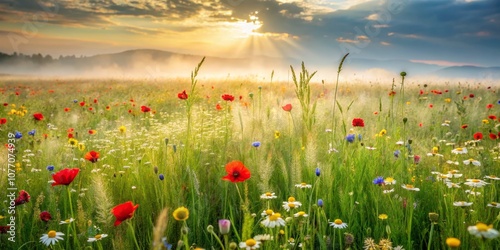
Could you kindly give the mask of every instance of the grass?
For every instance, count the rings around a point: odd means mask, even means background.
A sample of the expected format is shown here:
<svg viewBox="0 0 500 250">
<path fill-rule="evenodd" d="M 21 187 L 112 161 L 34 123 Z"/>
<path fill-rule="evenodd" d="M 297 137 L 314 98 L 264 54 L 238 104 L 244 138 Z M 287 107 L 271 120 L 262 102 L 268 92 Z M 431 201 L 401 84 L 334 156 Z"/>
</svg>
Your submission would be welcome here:
<svg viewBox="0 0 500 250">
<path fill-rule="evenodd" d="M 490 139 L 489 134 L 499 135 L 499 112 L 498 86 L 478 83 L 437 83 L 411 82 L 411 74 L 403 82 L 399 75 L 393 82 L 372 84 L 340 82 L 333 84 L 318 84 L 303 64 L 295 83 L 250 81 L 245 79 L 203 79 L 203 61 L 194 70 L 191 78 L 154 81 L 103 80 L 3 79 L 0 84 L 4 106 L 0 108 L 0 118 L 6 118 L 7 123 L 0 125 L 0 138 L 13 144 L 12 155 L 6 146 L 0 154 L 0 184 L 2 200 L 8 200 L 9 159 L 14 158 L 16 195 L 23 189 L 31 195 L 31 200 L 15 207 L 15 242 L 9 241 L 10 234 L 0 234 L 0 249 L 47 249 L 38 239 L 51 230 L 64 233 L 63 239 L 50 247 L 54 249 L 165 249 L 168 243 L 172 249 L 197 248 L 230 249 L 232 244 L 253 244 L 252 237 L 265 249 L 370 249 L 387 249 L 398 246 L 405 249 L 447 249 L 446 240 L 451 237 L 458 238 L 463 249 L 492 249 L 500 243 L 498 239 L 477 238 L 467 230 L 481 221 L 494 229 L 479 228 L 494 235 L 499 223 L 498 197 L 499 155 L 499 139 Z M 234 160 L 241 161 L 251 173 L 249 180 L 233 183 L 221 179 L 227 174 L 223 166 Z M 128 201 L 139 205 L 133 216 L 115 228 L 111 208 Z M 79 168 L 80 172 L 69 186 L 51 186 L 52 174 L 65 168 Z M 272 221 L 284 220 L 285 226 L 270 228 L 263 226 L 265 210 L 272 210 Z M 9 205 L 6 201 L 0 208 L 0 227 L 10 223 Z M 177 221 L 172 212 L 183 205 L 190 211 L 186 221 Z M 220 219 L 230 219 L 231 226 L 228 234 L 221 235 L 217 224 Z M 89 151 L 99 152 L 99 161 L 92 163 L 84 158 Z M 354 118 L 363 118 L 365 127 L 354 127 L 351 123 Z M 485 181 L 489 183 L 482 187 L 467 186 L 467 179 L 476 179 L 470 185 Z M 50 212 L 52 218 L 46 223 L 39 216 L 42 211 Z M 282 206 L 294 200 L 301 203 L 288 211 Z M 107 233 L 101 240 L 89 243 L 87 239 Z M 456 148 L 467 148 L 467 154 L 452 154 Z M 234 95 L 234 101 L 225 101 L 220 97 L 224 94 Z M 260 199 L 267 192 L 275 193 L 275 199 Z M 465 164 L 470 158 L 480 162 L 480 166 Z M 69 142 L 68 133 L 78 140 L 73 147 Z M 11 139 L 16 130 L 22 133 L 22 139 Z M 189 98 L 184 100 L 177 97 L 185 89 Z M 34 120 L 33 113 L 43 113 L 43 120 Z M 457 184 L 461 188 L 448 188 L 447 181 Z M 59 223 L 71 217 L 75 220 L 67 225 Z M 292 104 L 290 112 L 282 109 L 285 104 Z M 446 176 L 453 169 L 462 175 Z M 141 106 L 150 107 L 150 112 L 141 112 Z M 483 139 L 479 140 L 476 133 L 482 133 Z M 376 177 L 382 177 L 383 182 L 376 182 Z M 50 164 L 55 170 L 46 170 Z"/>
</svg>

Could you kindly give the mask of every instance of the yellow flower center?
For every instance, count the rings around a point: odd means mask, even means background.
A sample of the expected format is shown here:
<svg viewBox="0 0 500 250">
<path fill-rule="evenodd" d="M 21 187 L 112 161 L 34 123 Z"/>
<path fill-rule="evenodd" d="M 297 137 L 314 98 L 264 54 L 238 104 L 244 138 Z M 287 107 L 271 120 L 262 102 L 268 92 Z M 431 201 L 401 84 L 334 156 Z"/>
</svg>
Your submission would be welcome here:
<svg viewBox="0 0 500 250">
<path fill-rule="evenodd" d="M 480 181 L 479 179 L 473 179 L 472 182 L 477 183 L 481 182 Z"/>
<path fill-rule="evenodd" d="M 189 210 L 187 208 L 183 207 L 179 207 L 174 211 L 173 215 L 176 220 L 181 221 L 187 220 L 189 216 Z"/>
<path fill-rule="evenodd" d="M 453 248 L 457 248 L 459 247 L 461 242 L 460 241 L 459 239 L 455 238 L 448 238 L 446 239 L 446 243 L 449 247 Z"/>
<path fill-rule="evenodd" d="M 391 183 L 395 180 L 391 177 L 387 177 L 385 180 L 385 182 L 391 182 Z"/>
<path fill-rule="evenodd" d="M 489 203 L 493 206 L 497 206 L 498 203 L 494 202 Z"/>
<path fill-rule="evenodd" d="M 270 221 L 274 221 L 278 220 L 281 216 L 281 214 L 280 213 L 276 213 L 274 214 L 269 216 L 269 219 Z"/>
<path fill-rule="evenodd" d="M 256 245 L 258 243 L 253 239 L 249 239 L 245 241 L 245 243 L 247 246 L 252 247 Z"/>
<path fill-rule="evenodd" d="M 271 192 L 266 192 L 265 195 L 269 197 L 273 195 L 272 194 Z"/>
<path fill-rule="evenodd" d="M 306 214 L 305 213 L 304 211 L 300 211 L 299 213 L 298 211 L 298 216 L 302 216 Z"/>
<path fill-rule="evenodd" d="M 484 232 L 489 230 L 490 228 L 489 226 L 483 223 L 477 223 L 476 226 L 477 230 L 481 232 Z"/>
<path fill-rule="evenodd" d="M 456 147 L 456 151 L 463 151 L 463 148 L 459 148 L 461 147 L 457 148 Z"/>
<path fill-rule="evenodd" d="M 301 186 L 303 186 L 303 187 L 307 185 L 304 181 L 303 183 L 302 181 Z"/>
<path fill-rule="evenodd" d="M 97 236 L 96 234 L 94 238 L 97 240 L 101 239 L 102 237 L 102 235 L 101 234 L 97 234 Z"/>
<path fill-rule="evenodd" d="M 273 210 L 269 209 L 265 211 L 267 215 L 272 215 L 273 214 Z"/>
<path fill-rule="evenodd" d="M 70 219 L 66 219 L 64 222 L 66 223 L 70 223 Z"/>
<path fill-rule="evenodd" d="M 288 205 L 290 208 L 294 208 L 295 206 L 295 204 L 293 203 L 288 203 Z"/>
<path fill-rule="evenodd" d="M 334 223 L 338 225 L 341 225 L 343 223 L 341 219 L 337 219 L 333 221 L 335 222 Z"/>
<path fill-rule="evenodd" d="M 411 189 L 415 188 L 414 187 L 414 186 L 410 184 L 406 184 L 406 188 Z"/>
<path fill-rule="evenodd" d="M 288 202 L 295 202 L 295 198 L 293 197 L 289 197 L 288 200 Z"/>
<path fill-rule="evenodd" d="M 47 234 L 49 238 L 55 238 L 56 236 L 56 231 L 52 230 L 47 233 L 49 234 Z"/>
</svg>

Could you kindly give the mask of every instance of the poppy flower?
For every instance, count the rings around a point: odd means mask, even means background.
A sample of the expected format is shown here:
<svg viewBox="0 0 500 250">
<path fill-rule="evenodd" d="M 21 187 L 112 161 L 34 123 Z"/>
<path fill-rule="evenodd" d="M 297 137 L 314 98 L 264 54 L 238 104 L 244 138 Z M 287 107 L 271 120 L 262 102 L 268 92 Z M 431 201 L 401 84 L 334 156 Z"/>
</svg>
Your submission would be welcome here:
<svg viewBox="0 0 500 250">
<path fill-rule="evenodd" d="M 87 132 L 91 135 L 93 135 L 97 133 L 97 131 L 96 130 L 92 129 Z"/>
<path fill-rule="evenodd" d="M 483 138 L 483 134 L 480 132 L 478 132 L 473 135 L 473 136 L 475 140 L 482 140 Z"/>
<path fill-rule="evenodd" d="M 44 212 L 41 212 L 39 216 L 40 216 L 40 218 L 42 221 L 47 222 L 52 218 L 50 213 L 46 211 L 42 211 Z"/>
<path fill-rule="evenodd" d="M 8 103 L 3 103 L 3 107 L 4 105 L 5 107 L 9 105 Z"/>
<path fill-rule="evenodd" d="M 475 96 L 475 95 L 471 93 L 470 95 L 469 93 L 469 98 L 474 98 Z"/>
<path fill-rule="evenodd" d="M 396 94 L 396 92 L 395 91 L 391 91 L 387 94 L 390 96 L 395 96 Z"/>
<path fill-rule="evenodd" d="M 6 124 L 7 123 L 7 119 L 5 118 L 0 118 L 0 125 Z"/>
<path fill-rule="evenodd" d="M 487 104 L 486 108 L 489 109 L 491 109 L 493 106 L 493 104 Z"/>
<path fill-rule="evenodd" d="M 69 112 L 71 109 L 67 107 L 65 108 L 64 109 L 65 112 Z"/>
<path fill-rule="evenodd" d="M 352 126 L 357 127 L 364 127 L 364 120 L 361 118 L 354 118 L 352 121 Z"/>
<path fill-rule="evenodd" d="M 292 105 L 291 104 L 287 104 L 283 106 L 282 105 L 282 109 L 285 111 L 290 112 L 292 109 Z"/>
<path fill-rule="evenodd" d="M 78 104 L 83 107 L 84 105 L 85 107 L 85 102 L 83 101 Z"/>
<path fill-rule="evenodd" d="M 216 105 L 216 110 L 222 110 L 222 108 L 220 104 L 218 102 Z"/>
<path fill-rule="evenodd" d="M 461 127 L 463 129 L 465 129 L 469 126 L 467 124 L 463 124 Z"/>
<path fill-rule="evenodd" d="M 89 152 L 83 157 L 87 160 L 93 163 L 97 162 L 99 157 L 99 153 L 95 151 L 91 151 Z"/>
<path fill-rule="evenodd" d="M 152 110 L 148 107 L 143 105 L 142 107 L 141 105 L 141 111 L 145 113 L 148 112 L 150 112 Z"/>
<path fill-rule="evenodd" d="M 182 100 L 186 100 L 188 97 L 188 96 L 185 90 L 183 91 L 184 92 L 178 93 L 177 97 Z"/>
<path fill-rule="evenodd" d="M 489 115 L 488 118 L 492 120 L 496 120 L 498 118 L 494 115 Z"/>
<path fill-rule="evenodd" d="M 18 197 L 16 198 L 14 202 L 15 202 L 15 206 L 21 205 L 30 201 L 30 196 L 25 190 L 21 190 Z"/>
<path fill-rule="evenodd" d="M 53 186 L 60 185 L 68 185 L 72 182 L 79 172 L 80 170 L 79 168 L 75 168 L 69 169 L 70 168 L 66 168 L 52 175 L 52 177 L 54 181 L 51 185 Z"/>
<path fill-rule="evenodd" d="M 44 119 L 44 117 L 42 113 L 37 113 L 33 114 L 34 119 L 38 121 L 40 121 Z"/>
<path fill-rule="evenodd" d="M 250 171 L 246 168 L 242 162 L 238 161 L 233 161 L 225 165 L 225 168 L 227 173 L 228 174 L 221 179 L 223 180 L 227 180 L 233 182 L 233 183 L 238 182 L 242 182 L 246 180 L 251 177 Z"/>
<path fill-rule="evenodd" d="M 490 139 L 494 140 L 498 139 L 498 136 L 496 134 L 492 133 L 489 134 Z"/>
<path fill-rule="evenodd" d="M 125 220 L 133 217 L 135 211 L 139 205 L 139 204 L 134 205 L 130 200 L 126 202 L 118 205 L 113 208 L 112 208 L 111 212 L 115 217 L 116 219 L 114 223 L 114 227 L 119 225 Z"/>
<path fill-rule="evenodd" d="M 234 96 L 232 95 L 226 94 L 224 94 L 221 96 L 223 100 L 228 101 L 232 101 L 230 102 L 234 101 Z"/>
</svg>

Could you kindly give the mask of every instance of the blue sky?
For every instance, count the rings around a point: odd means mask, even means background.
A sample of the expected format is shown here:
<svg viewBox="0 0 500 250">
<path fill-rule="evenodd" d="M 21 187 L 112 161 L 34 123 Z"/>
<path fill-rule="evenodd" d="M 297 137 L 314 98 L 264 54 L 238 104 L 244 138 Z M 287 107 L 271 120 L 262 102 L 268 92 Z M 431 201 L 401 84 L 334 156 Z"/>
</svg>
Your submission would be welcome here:
<svg viewBox="0 0 500 250">
<path fill-rule="evenodd" d="M 226 57 L 266 56 L 298 58 L 305 61 L 320 62 L 335 61 L 348 51 L 353 57 L 384 60 L 401 59 L 447 66 L 458 65 L 500 66 L 500 2 L 496 0 L 399 0 L 376 1 L 356 0 L 349 1 L 315 0 L 300 1 L 290 0 L 222 0 L 218 1 L 166 0 L 80 0 L 76 1 L 62 0 L 0 0 L 0 51 L 7 53 L 15 52 L 28 54 L 37 53 L 59 55 L 90 55 L 119 52 L 130 49 L 150 48 L 191 54 Z"/>
</svg>

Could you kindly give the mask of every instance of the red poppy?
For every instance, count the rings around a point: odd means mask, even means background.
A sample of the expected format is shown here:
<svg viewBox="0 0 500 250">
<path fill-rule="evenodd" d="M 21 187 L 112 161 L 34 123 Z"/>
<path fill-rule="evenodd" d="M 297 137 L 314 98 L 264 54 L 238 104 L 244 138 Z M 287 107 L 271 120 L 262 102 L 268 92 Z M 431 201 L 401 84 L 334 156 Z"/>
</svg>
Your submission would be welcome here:
<svg viewBox="0 0 500 250">
<path fill-rule="evenodd" d="M 60 185 L 68 185 L 72 182 L 79 172 L 80 170 L 79 168 L 75 168 L 69 169 L 70 168 L 66 168 L 52 175 L 52 177 L 54 181 L 51 185 L 53 186 Z"/>
<path fill-rule="evenodd" d="M 114 227 L 119 225 L 125 220 L 133 217 L 135 211 L 139 205 L 139 204 L 134 205 L 130 200 L 126 202 L 118 205 L 113 208 L 112 208 L 111 212 L 115 217 L 116 219 L 114 223 Z"/>
<path fill-rule="evenodd" d="M 429 104 L 429 108 L 433 108 L 433 104 Z"/>
<path fill-rule="evenodd" d="M 285 111 L 290 112 L 292 109 L 292 105 L 291 104 L 287 104 L 283 106 L 282 105 L 282 109 Z"/>
<path fill-rule="evenodd" d="M 5 118 L 0 118 L 0 125 L 6 124 L 7 123 L 7 119 Z"/>
<path fill-rule="evenodd" d="M 251 177 L 250 171 L 246 168 L 242 162 L 238 161 L 233 161 L 226 164 L 225 169 L 226 169 L 227 175 L 222 178 L 222 180 L 227 180 L 233 182 L 233 183 L 238 182 L 242 182 L 246 180 Z"/>
<path fill-rule="evenodd" d="M 420 95 L 423 95 L 424 93 L 423 89 L 422 91 L 421 89 L 419 92 Z"/>
<path fill-rule="evenodd" d="M 99 157 L 99 153 L 95 151 L 91 151 L 89 152 L 83 157 L 87 160 L 93 163 L 97 162 Z"/>
<path fill-rule="evenodd" d="M 85 102 L 83 101 L 78 104 L 83 107 L 84 105 L 85 107 Z"/>
<path fill-rule="evenodd" d="M 222 108 L 220 104 L 218 102 L 216 105 L 216 109 L 218 110 L 222 110 Z"/>
<path fill-rule="evenodd" d="M 489 134 L 490 139 L 494 140 L 498 139 L 498 136 L 496 134 L 492 133 Z"/>
<path fill-rule="evenodd" d="M 414 155 L 414 162 L 415 164 L 419 164 L 421 157 L 418 155 Z"/>
<path fill-rule="evenodd" d="M 3 106 L 8 106 L 10 104 L 6 103 L 3 103 Z"/>
<path fill-rule="evenodd" d="M 33 115 L 34 119 L 40 121 L 44 119 L 44 117 L 42 113 L 36 113 L 34 114 Z"/>
<path fill-rule="evenodd" d="M 98 102 L 98 100 L 96 99 L 94 99 L 94 103 L 97 104 Z"/>
<path fill-rule="evenodd" d="M 97 131 L 92 129 L 87 132 L 91 135 L 92 135 L 97 133 Z"/>
<path fill-rule="evenodd" d="M 486 106 L 487 109 L 491 109 L 493 106 L 493 104 L 489 104 Z"/>
<path fill-rule="evenodd" d="M 471 93 L 472 94 L 469 94 L 470 99 L 471 98 L 474 98 L 475 96 L 475 95 Z"/>
<path fill-rule="evenodd" d="M 388 95 L 391 96 L 395 96 L 396 94 L 396 92 L 394 91 L 390 91 Z"/>
<path fill-rule="evenodd" d="M 232 95 L 226 94 L 224 94 L 221 96 L 223 100 L 228 101 L 232 101 L 230 102 L 234 101 L 234 96 Z"/>
<path fill-rule="evenodd" d="M 0 234 L 7 234 L 10 230 L 10 226 L 0 226 Z"/>
<path fill-rule="evenodd" d="M 39 216 L 40 216 L 40 218 L 42 221 L 47 222 L 52 218 L 50 213 L 46 211 L 42 211 L 44 212 L 41 212 Z"/>
<path fill-rule="evenodd" d="M 476 132 L 473 136 L 475 140 L 479 140 L 483 139 L 483 134 L 480 132 Z"/>
<path fill-rule="evenodd" d="M 88 109 L 89 111 L 93 111 L 93 107 L 89 107 Z"/>
<path fill-rule="evenodd" d="M 498 118 L 494 115 L 489 115 L 488 118 L 492 120 L 496 120 Z"/>
<path fill-rule="evenodd" d="M 354 118 L 352 121 L 352 126 L 357 127 L 364 127 L 364 120 L 361 118 Z"/>
<path fill-rule="evenodd" d="M 68 139 L 73 138 L 74 138 L 74 137 L 73 133 L 68 133 Z"/>
<path fill-rule="evenodd" d="M 466 124 L 464 124 L 460 126 L 462 127 L 460 128 L 464 129 L 468 127 L 468 125 Z"/>
<path fill-rule="evenodd" d="M 148 106 L 143 106 L 145 105 L 141 106 L 141 111 L 145 113 L 148 112 L 152 111 L 151 110 Z"/>
<path fill-rule="evenodd" d="M 21 205 L 30 201 L 30 196 L 25 190 L 21 190 L 18 197 L 16 198 L 14 202 L 15 202 L 15 206 Z"/>
<path fill-rule="evenodd" d="M 67 107 L 65 108 L 64 109 L 65 112 L 69 112 L 70 110 L 71 109 Z"/>
<path fill-rule="evenodd" d="M 177 97 L 182 100 L 186 100 L 188 97 L 188 96 L 185 90 L 183 91 L 184 92 L 178 93 Z"/>
</svg>

